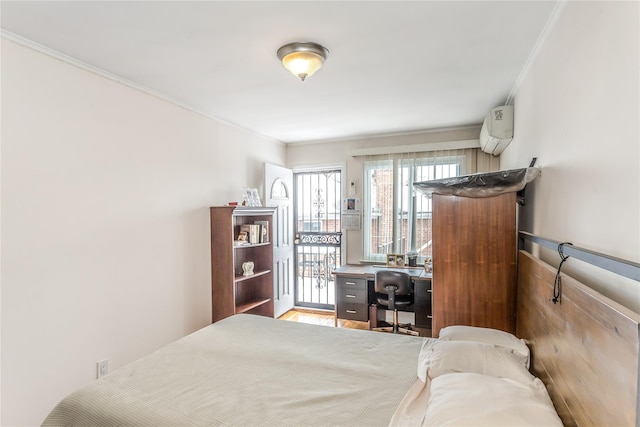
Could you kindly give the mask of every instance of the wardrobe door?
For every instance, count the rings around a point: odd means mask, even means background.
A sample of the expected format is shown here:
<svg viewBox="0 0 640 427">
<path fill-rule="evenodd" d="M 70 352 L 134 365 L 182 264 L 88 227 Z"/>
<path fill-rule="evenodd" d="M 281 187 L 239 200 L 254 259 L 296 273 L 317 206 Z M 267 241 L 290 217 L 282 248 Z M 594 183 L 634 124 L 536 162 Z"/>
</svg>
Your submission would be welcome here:
<svg viewBox="0 0 640 427">
<path fill-rule="evenodd" d="M 516 267 L 517 246 L 516 213 L 516 193 L 512 192 L 492 197 L 476 198 L 433 194 L 433 334 L 437 337 L 441 328 L 451 325 L 464 325 L 494 328 L 514 333 L 517 276 Z"/>
</svg>

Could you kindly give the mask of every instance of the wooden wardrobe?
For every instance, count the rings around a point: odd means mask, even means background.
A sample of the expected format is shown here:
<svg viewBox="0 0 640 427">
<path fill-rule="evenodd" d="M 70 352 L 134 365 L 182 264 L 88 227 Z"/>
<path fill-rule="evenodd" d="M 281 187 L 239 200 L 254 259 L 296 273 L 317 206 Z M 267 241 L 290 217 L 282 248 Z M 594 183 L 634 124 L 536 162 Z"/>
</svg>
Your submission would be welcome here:
<svg viewBox="0 0 640 427">
<path fill-rule="evenodd" d="M 516 192 L 512 192 L 490 197 L 466 197 L 433 194 L 432 240 L 433 276 L 432 288 L 433 304 L 433 335 L 437 337 L 441 328 L 452 325 L 464 325 L 495 328 L 515 334 L 515 320 L 517 277 L 517 213 Z"/>
</svg>

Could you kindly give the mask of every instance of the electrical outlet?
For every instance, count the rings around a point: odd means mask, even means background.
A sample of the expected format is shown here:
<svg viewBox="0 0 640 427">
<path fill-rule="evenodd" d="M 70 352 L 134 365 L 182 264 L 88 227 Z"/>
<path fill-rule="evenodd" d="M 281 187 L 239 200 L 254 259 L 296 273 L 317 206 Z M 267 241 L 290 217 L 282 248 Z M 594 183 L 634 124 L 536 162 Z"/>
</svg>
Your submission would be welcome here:
<svg viewBox="0 0 640 427">
<path fill-rule="evenodd" d="M 109 370 L 108 358 L 103 360 L 97 362 L 97 378 L 99 378 L 103 377 L 108 374 Z"/>
</svg>

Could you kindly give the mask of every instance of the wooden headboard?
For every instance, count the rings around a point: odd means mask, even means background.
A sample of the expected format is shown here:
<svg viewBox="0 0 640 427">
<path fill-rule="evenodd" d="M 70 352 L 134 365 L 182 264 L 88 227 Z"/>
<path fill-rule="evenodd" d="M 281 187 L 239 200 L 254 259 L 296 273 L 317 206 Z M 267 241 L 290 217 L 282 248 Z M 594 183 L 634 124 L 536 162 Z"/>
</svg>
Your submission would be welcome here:
<svg viewBox="0 0 640 427">
<path fill-rule="evenodd" d="M 557 305 L 551 301 L 556 270 L 527 252 L 520 251 L 518 260 L 517 335 L 529 343 L 532 354 L 532 372 L 546 384 L 557 411 L 565 425 L 590 426 L 640 426 L 638 407 L 640 315 L 616 303 L 568 276 L 562 274 L 562 300 Z"/>
</svg>

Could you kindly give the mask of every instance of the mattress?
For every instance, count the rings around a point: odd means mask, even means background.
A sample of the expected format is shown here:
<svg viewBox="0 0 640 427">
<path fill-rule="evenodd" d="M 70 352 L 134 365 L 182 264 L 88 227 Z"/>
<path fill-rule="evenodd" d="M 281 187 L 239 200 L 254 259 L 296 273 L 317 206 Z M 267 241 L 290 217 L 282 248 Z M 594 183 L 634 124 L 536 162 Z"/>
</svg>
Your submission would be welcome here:
<svg viewBox="0 0 640 427">
<path fill-rule="evenodd" d="M 407 391 L 415 387 L 418 358 L 424 338 L 302 324 L 253 315 L 241 314 L 223 320 L 202 329 L 77 390 L 61 401 L 44 421 L 43 426 L 135 425 L 172 426 L 295 426 L 307 425 L 322 426 L 387 426 Z"/>
</svg>

